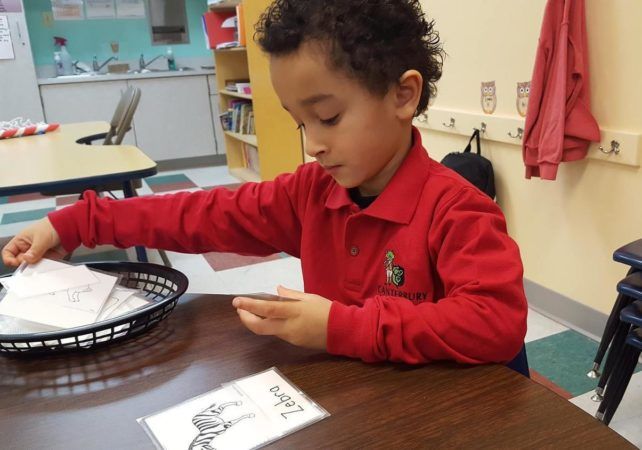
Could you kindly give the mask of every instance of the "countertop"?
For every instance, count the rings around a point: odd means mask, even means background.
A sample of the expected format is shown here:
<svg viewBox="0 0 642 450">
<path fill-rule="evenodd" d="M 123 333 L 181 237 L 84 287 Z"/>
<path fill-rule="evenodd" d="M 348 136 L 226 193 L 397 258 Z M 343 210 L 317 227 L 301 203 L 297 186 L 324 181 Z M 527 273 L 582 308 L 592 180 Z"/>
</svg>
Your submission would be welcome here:
<svg viewBox="0 0 642 450">
<path fill-rule="evenodd" d="M 39 85 L 46 85 L 97 82 L 136 79 L 163 78 L 172 77 L 199 76 L 214 75 L 216 70 L 210 69 L 194 68 L 193 70 L 173 71 L 152 71 L 144 73 L 103 74 L 97 75 L 72 76 L 48 78 L 40 78 L 37 80 Z"/>
</svg>

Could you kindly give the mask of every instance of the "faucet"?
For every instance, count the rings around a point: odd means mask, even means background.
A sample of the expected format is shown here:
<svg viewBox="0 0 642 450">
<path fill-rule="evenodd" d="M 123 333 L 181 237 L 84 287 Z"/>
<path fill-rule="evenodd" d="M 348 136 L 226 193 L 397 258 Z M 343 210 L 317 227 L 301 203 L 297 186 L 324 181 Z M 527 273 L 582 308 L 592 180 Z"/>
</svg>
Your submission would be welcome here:
<svg viewBox="0 0 642 450">
<path fill-rule="evenodd" d="M 87 66 L 83 64 L 80 60 L 73 60 L 72 63 L 73 74 L 77 74 L 88 73 L 88 70 L 87 70 L 83 67 L 81 65 Z"/>
<path fill-rule="evenodd" d="M 144 70 L 156 60 L 159 58 L 164 57 L 162 58 L 166 57 L 163 53 L 155 57 L 149 61 L 145 62 L 144 57 L 145 56 L 141 53 L 139 60 L 139 70 Z"/>
<path fill-rule="evenodd" d="M 93 65 L 92 67 L 94 72 L 98 73 L 99 71 L 111 61 L 113 60 L 117 61 L 118 57 L 117 56 L 113 56 L 106 60 L 104 63 L 100 64 L 99 65 L 97 57 L 95 54 L 93 60 Z"/>
</svg>

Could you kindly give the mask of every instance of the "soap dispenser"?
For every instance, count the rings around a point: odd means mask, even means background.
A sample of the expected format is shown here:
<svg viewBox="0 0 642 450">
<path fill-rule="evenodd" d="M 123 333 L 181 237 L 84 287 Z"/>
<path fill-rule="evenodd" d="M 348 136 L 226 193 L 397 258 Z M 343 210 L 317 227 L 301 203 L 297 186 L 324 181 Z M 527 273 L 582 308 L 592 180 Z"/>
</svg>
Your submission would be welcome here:
<svg viewBox="0 0 642 450">
<path fill-rule="evenodd" d="M 166 57 L 168 65 L 168 70 L 173 71 L 177 70 L 177 68 L 173 52 L 171 47 L 167 47 Z"/>
</svg>

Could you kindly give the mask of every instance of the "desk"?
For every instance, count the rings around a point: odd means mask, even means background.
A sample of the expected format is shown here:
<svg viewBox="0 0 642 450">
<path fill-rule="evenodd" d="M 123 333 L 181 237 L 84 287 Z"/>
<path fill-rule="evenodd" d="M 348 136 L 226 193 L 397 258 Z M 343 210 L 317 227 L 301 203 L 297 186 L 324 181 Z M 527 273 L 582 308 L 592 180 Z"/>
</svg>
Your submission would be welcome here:
<svg viewBox="0 0 642 450">
<path fill-rule="evenodd" d="M 0 434 L 3 449 L 153 449 L 153 445 L 135 419 L 171 406 L 218 387 L 222 383 L 275 366 L 332 415 L 324 420 L 272 444 L 273 448 L 397 448 L 401 447 L 510 448 L 582 447 L 603 448 L 635 448 L 623 438 L 572 404 L 532 381 L 502 366 L 461 367 L 451 363 L 440 363 L 417 368 L 390 364 L 369 364 L 298 348 L 274 338 L 255 336 L 241 325 L 231 303 L 231 297 L 218 295 L 185 295 L 167 320 L 141 338 L 95 351 L 28 360 L 0 358 Z"/>
<path fill-rule="evenodd" d="M 124 145 L 114 146 L 89 146 L 76 143 L 76 140 L 85 136 L 106 132 L 110 128 L 107 122 L 87 122 L 85 123 L 62 124 L 59 129 L 53 132 L 40 135 L 0 140 L 0 196 L 6 196 L 26 193 L 120 182 L 124 183 L 156 174 L 156 163 L 136 147 Z"/>
<path fill-rule="evenodd" d="M 157 174 L 157 164 L 136 147 L 124 145 L 112 145 L 108 146 L 79 144 L 75 141 L 86 136 L 107 132 L 110 124 L 103 122 L 86 122 L 82 123 L 63 124 L 57 131 L 40 135 L 0 140 L 0 196 L 71 189 L 81 189 L 113 183 L 122 183 L 125 197 L 136 196 L 132 181 Z M 139 261 L 147 262 L 147 256 L 143 247 L 135 247 Z M 161 256 L 166 265 L 172 267 L 162 251 Z"/>
</svg>

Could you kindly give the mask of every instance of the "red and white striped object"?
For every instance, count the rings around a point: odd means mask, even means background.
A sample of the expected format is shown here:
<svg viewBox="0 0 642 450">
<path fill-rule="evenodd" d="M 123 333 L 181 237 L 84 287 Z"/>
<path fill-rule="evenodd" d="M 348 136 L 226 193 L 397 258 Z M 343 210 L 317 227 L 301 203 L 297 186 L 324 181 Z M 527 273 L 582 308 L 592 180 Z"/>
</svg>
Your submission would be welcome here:
<svg viewBox="0 0 642 450">
<path fill-rule="evenodd" d="M 38 134 L 42 134 L 53 131 L 59 128 L 59 124 L 53 124 L 40 123 L 16 128 L 0 129 L 0 139 L 14 138 L 17 137 L 28 136 Z"/>
</svg>

